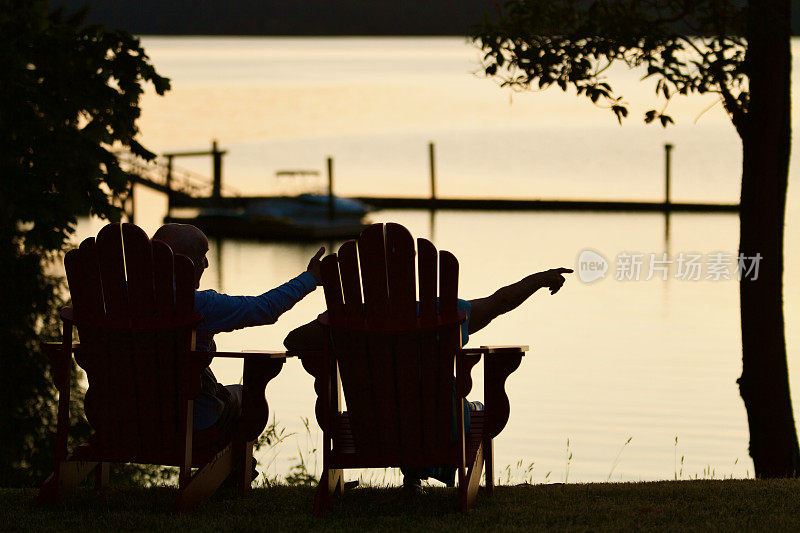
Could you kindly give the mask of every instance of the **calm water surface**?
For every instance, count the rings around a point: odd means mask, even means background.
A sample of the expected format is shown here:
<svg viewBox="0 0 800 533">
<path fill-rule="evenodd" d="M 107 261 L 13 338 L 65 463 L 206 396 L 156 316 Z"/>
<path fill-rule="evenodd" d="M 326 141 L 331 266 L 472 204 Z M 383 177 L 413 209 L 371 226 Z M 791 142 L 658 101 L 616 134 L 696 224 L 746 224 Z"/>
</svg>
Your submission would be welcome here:
<svg viewBox="0 0 800 533">
<path fill-rule="evenodd" d="M 714 98 L 688 98 L 669 104 L 679 126 L 666 129 L 642 125 L 638 117 L 652 102 L 652 87 L 638 82 L 639 74 L 620 71 L 611 74 L 632 106 L 632 119 L 620 128 L 610 112 L 554 90 L 530 94 L 512 94 L 477 76 L 477 53 L 460 39 L 284 38 L 144 38 L 144 44 L 159 71 L 173 79 L 174 90 L 162 99 L 148 93 L 143 103 L 142 141 L 155 152 L 202 149 L 214 138 L 229 152 L 225 160 L 225 183 L 245 193 L 287 192 L 319 183 L 286 184 L 274 176 L 281 169 L 323 169 L 325 156 L 334 156 L 337 192 L 346 195 L 427 195 L 427 142 L 437 142 L 438 195 L 533 198 L 663 199 L 663 143 L 673 142 L 673 200 L 734 202 L 738 200 L 741 158 L 738 138 Z M 739 220 L 733 215 L 673 215 L 667 240 L 664 216 L 651 214 L 503 213 L 384 211 L 371 215 L 373 221 L 396 221 L 457 255 L 461 265 L 461 295 L 467 298 L 481 297 L 532 272 L 557 266 L 575 267 L 579 252 L 591 248 L 609 259 L 612 268 L 606 279 L 589 285 L 572 279 L 558 295 L 540 294 L 472 338 L 469 345 L 522 343 L 533 348 L 508 383 L 512 409 L 509 424 L 496 442 L 496 464 L 503 480 L 536 482 L 670 479 L 676 476 L 752 477 L 745 412 L 735 382 L 742 369 L 736 281 L 690 281 L 671 278 L 634 281 L 615 281 L 614 268 L 619 253 L 697 253 L 736 252 Z M 300 273 L 320 243 L 296 245 L 224 240 L 212 242 L 203 287 L 238 294 L 258 294 Z M 314 422 L 312 379 L 292 360 L 268 387 L 268 398 L 279 425 L 297 434 L 261 458 L 271 474 L 283 474 L 321 438 Z M 291 329 L 314 318 L 325 306 L 318 290 L 285 315 L 276 325 L 216 336 L 219 350 L 276 349 Z M 790 186 L 787 218 L 786 311 L 790 371 L 796 367 L 798 296 L 800 205 L 796 189 Z M 152 234 L 165 211 L 165 200 L 141 189 L 137 193 L 137 222 Z M 218 359 L 212 366 L 222 382 L 238 382 L 241 366 Z M 181 160 L 182 165 L 209 175 L 210 160 Z M 92 221 L 80 224 L 80 238 L 95 233 L 101 224 Z M 482 397 L 480 374 L 471 397 Z M 307 436 L 301 418 L 311 418 L 311 435 Z M 372 479 L 397 479 L 378 471 Z"/>
</svg>

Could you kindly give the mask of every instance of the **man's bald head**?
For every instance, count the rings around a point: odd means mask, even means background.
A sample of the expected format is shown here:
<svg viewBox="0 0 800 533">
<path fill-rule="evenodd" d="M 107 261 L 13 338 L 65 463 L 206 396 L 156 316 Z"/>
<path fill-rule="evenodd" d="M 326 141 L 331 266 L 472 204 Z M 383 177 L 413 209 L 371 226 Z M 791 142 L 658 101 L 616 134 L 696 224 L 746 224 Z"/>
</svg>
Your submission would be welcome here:
<svg viewBox="0 0 800 533">
<path fill-rule="evenodd" d="M 188 256 L 194 263 L 196 287 L 199 287 L 199 281 L 203 272 L 208 265 L 206 254 L 209 248 L 208 240 L 201 230 L 192 225 L 186 224 L 169 223 L 164 225 L 157 230 L 153 236 L 153 239 L 157 239 L 162 241 L 169 245 L 173 252 Z"/>
</svg>

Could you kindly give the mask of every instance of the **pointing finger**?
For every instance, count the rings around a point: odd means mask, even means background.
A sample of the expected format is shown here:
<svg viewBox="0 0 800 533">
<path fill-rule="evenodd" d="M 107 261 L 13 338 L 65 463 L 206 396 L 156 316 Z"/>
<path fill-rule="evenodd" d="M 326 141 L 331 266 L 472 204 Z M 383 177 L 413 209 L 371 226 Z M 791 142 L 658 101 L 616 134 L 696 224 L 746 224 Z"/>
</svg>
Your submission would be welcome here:
<svg viewBox="0 0 800 533">
<path fill-rule="evenodd" d="M 323 245 L 317 252 L 312 259 L 312 261 L 319 260 L 325 252 L 325 248 Z"/>
<path fill-rule="evenodd" d="M 572 273 L 574 272 L 573 269 L 566 268 L 560 267 L 562 268 L 554 269 L 558 272 L 563 274 L 564 273 Z"/>
</svg>

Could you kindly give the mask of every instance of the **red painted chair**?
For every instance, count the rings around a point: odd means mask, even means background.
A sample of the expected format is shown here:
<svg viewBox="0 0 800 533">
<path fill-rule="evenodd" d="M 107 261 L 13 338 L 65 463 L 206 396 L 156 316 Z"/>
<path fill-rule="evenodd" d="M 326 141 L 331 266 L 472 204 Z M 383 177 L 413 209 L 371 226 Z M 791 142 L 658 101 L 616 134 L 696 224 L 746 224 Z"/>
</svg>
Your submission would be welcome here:
<svg viewBox="0 0 800 533">
<path fill-rule="evenodd" d="M 230 474 L 236 471 L 239 491 L 243 494 L 250 489 L 253 444 L 267 423 L 266 384 L 279 373 L 286 357 L 281 353 L 212 353 L 194 351 L 194 328 L 202 318 L 194 312 L 194 266 L 188 257 L 174 254 L 166 243 L 150 240 L 140 228 L 131 224 L 111 224 L 65 255 L 65 265 L 73 306 L 62 309 L 63 342 L 47 344 L 46 349 L 54 365 L 59 399 L 54 473 L 41 485 L 39 501 L 58 501 L 93 470 L 97 489 L 107 485 L 110 462 L 180 466 L 178 497 L 174 507 L 177 512 L 189 510 L 208 499 Z M 243 413 L 237 425 L 223 434 L 217 426 L 193 433 L 193 400 L 200 390 L 201 372 L 214 356 L 244 358 Z M 87 442 L 67 453 L 69 419 L 72 354 L 89 379 L 83 410 L 93 431 Z M 80 343 L 73 344 L 73 327 L 77 327 Z"/>
<path fill-rule="evenodd" d="M 322 515 L 329 506 L 330 494 L 343 489 L 343 469 L 382 467 L 457 467 L 460 511 L 465 512 L 474 504 L 484 463 L 487 491 L 493 493 L 493 438 L 502 431 L 509 417 L 509 402 L 503 387 L 506 379 L 519 365 L 528 346 L 484 347 L 477 349 L 461 349 L 460 325 L 465 321 L 465 313 L 457 311 L 458 262 L 451 253 L 443 251 L 438 254 L 432 242 L 418 238 L 416 253 L 413 238 L 405 228 L 397 224 L 375 224 L 363 231 L 358 240 L 345 242 L 336 254 L 322 260 L 322 277 L 328 312 L 319 317 L 327 332 L 325 352 L 319 357 L 303 356 L 304 367 L 316 378 L 317 418 L 324 432 L 323 470 L 315 500 L 315 512 Z M 471 413 L 468 434 L 464 432 L 463 401 L 472 386 L 470 371 L 483 355 L 485 363 L 485 411 Z M 340 383 L 348 410 L 342 413 Z M 415 270 L 419 272 L 418 293 Z"/>
</svg>

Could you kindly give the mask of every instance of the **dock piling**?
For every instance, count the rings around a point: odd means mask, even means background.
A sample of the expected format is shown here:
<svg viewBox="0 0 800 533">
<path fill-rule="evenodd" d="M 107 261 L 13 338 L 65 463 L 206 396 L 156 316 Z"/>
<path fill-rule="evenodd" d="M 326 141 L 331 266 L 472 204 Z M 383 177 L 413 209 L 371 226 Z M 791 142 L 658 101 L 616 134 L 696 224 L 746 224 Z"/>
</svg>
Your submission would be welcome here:
<svg viewBox="0 0 800 533">
<path fill-rule="evenodd" d="M 221 183 L 222 179 L 221 175 L 222 169 L 222 156 L 224 152 L 220 151 L 218 148 L 217 140 L 212 140 L 212 147 L 213 169 L 213 190 L 212 194 L 213 198 L 217 199 L 221 198 Z"/>
<path fill-rule="evenodd" d="M 671 143 L 667 143 L 664 145 L 665 155 L 665 204 L 670 204 L 671 202 L 670 195 L 671 197 L 671 150 L 673 149 L 673 145 Z"/>
<path fill-rule="evenodd" d="M 436 197 L 436 186 L 435 163 L 435 146 L 433 142 L 429 142 L 429 157 L 430 179 L 430 194 L 431 204 L 435 203 Z"/>
<path fill-rule="evenodd" d="M 333 179 L 333 168 L 332 157 L 328 157 L 327 160 L 328 189 L 328 216 L 331 221 L 335 219 L 335 215 Z"/>
<path fill-rule="evenodd" d="M 166 187 L 170 196 L 173 191 L 172 183 L 174 178 L 173 173 L 173 159 L 176 157 L 183 157 L 212 156 L 212 187 L 210 199 L 216 202 L 222 201 L 222 157 L 228 151 L 219 149 L 217 140 L 212 140 L 212 144 L 211 151 L 183 152 L 166 153 L 162 154 L 167 160 L 167 168 Z"/>
<path fill-rule="evenodd" d="M 135 223 L 135 217 L 136 207 L 135 196 L 134 183 L 131 181 L 129 185 L 129 191 L 128 196 L 130 200 L 130 210 L 128 218 L 130 223 Z"/>
<path fill-rule="evenodd" d="M 174 155 L 168 153 L 167 158 L 165 185 L 167 190 L 167 216 L 171 215 L 173 197 L 172 192 L 173 164 Z"/>
</svg>

